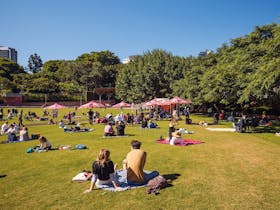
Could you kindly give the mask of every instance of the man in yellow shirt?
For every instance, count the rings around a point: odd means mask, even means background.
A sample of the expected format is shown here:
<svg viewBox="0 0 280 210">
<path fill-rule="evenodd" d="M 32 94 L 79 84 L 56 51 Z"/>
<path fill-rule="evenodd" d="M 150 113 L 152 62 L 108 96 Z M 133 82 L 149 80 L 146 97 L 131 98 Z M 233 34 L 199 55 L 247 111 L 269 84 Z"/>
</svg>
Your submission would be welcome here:
<svg viewBox="0 0 280 210">
<path fill-rule="evenodd" d="M 126 158 L 123 162 L 123 168 L 128 171 L 127 172 L 127 180 L 128 184 L 135 185 L 139 185 L 146 184 L 149 180 L 160 174 L 157 171 L 147 172 L 144 171 L 144 167 L 146 160 L 147 153 L 144 150 L 140 149 L 142 143 L 136 140 L 131 141 L 131 151 L 127 154 Z"/>
</svg>

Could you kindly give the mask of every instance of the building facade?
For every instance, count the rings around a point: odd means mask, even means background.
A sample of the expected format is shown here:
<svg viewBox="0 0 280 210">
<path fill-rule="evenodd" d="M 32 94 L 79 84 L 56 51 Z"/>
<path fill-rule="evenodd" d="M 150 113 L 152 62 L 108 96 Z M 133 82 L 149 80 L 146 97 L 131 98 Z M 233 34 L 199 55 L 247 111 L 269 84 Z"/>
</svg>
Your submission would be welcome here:
<svg viewBox="0 0 280 210">
<path fill-rule="evenodd" d="M 17 51 L 13 48 L 8 47 L 0 46 L 0 57 L 3 57 L 11 60 L 17 63 Z"/>
</svg>

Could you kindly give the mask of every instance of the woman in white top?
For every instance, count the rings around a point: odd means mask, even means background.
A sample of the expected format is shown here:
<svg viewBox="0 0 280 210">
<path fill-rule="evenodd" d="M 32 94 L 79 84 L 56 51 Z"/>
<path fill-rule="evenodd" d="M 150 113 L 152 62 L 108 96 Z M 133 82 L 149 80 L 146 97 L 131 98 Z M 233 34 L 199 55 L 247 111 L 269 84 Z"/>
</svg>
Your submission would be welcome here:
<svg viewBox="0 0 280 210">
<path fill-rule="evenodd" d="M 23 127 L 20 131 L 20 134 L 19 141 L 28 141 L 29 139 L 28 131 L 27 127 Z"/>
<path fill-rule="evenodd" d="M 11 124 L 7 132 L 6 132 L 8 135 L 8 142 L 18 141 L 17 140 L 16 133 L 17 133 L 15 129 L 13 124 Z"/>
<path fill-rule="evenodd" d="M 7 131 L 9 127 L 8 122 L 5 122 L 1 127 L 1 135 L 4 135 Z"/>
</svg>

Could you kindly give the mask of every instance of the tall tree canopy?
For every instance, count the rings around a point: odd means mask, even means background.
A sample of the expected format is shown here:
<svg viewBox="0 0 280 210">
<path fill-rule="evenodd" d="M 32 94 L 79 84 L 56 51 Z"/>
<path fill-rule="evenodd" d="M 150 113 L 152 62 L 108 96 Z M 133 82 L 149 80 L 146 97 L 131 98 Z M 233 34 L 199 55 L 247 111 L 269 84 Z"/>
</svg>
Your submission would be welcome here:
<svg viewBox="0 0 280 210">
<path fill-rule="evenodd" d="M 34 93 L 48 94 L 50 99 L 58 97 L 60 94 L 60 99 L 73 99 L 74 96 L 80 95 L 86 91 L 93 92 L 94 88 L 99 87 L 110 86 L 114 87 L 116 78 L 117 70 L 119 68 L 120 62 L 119 58 L 109 51 L 103 51 L 99 52 L 95 52 L 83 54 L 76 59 L 71 61 L 59 60 L 52 60 L 45 62 L 43 66 L 41 71 L 37 71 L 37 73 L 32 75 L 27 79 L 32 81 L 25 84 L 27 92 Z"/>
<path fill-rule="evenodd" d="M 184 59 L 180 57 L 174 56 L 170 53 L 163 50 L 155 50 L 146 53 L 142 56 L 137 56 L 130 62 L 122 67 L 118 73 L 116 83 L 116 91 L 117 97 L 123 100 L 134 102 L 146 100 L 155 97 L 163 97 L 171 95 L 172 91 L 170 84 L 177 80 L 181 78 L 184 67 Z"/>
</svg>

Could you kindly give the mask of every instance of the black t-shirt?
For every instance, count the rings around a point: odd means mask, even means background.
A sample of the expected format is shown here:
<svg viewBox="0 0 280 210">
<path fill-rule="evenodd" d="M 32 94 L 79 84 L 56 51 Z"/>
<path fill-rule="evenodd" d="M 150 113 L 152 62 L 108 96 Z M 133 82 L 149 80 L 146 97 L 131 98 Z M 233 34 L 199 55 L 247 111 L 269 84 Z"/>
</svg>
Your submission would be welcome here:
<svg viewBox="0 0 280 210">
<path fill-rule="evenodd" d="M 114 173 L 114 165 L 112 161 L 110 161 L 104 164 L 104 166 L 100 165 L 97 161 L 94 161 L 92 167 L 93 174 L 96 174 L 97 175 L 99 180 L 104 180 L 102 181 L 109 180 L 110 178 L 110 174 L 113 173 Z"/>
<path fill-rule="evenodd" d="M 88 114 L 90 119 L 94 118 L 93 117 L 93 111 L 89 111 Z"/>
</svg>

